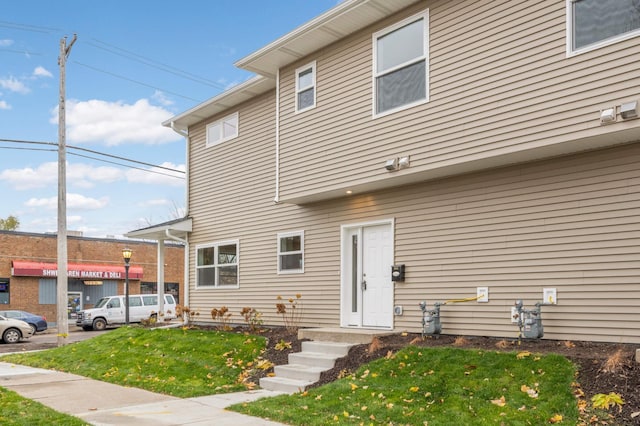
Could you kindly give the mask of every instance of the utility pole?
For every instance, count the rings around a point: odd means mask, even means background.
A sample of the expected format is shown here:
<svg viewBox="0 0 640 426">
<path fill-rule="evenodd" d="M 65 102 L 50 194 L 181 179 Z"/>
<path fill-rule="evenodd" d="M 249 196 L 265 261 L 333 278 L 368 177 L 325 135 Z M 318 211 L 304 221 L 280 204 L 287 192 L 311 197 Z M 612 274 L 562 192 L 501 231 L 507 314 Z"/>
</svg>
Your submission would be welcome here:
<svg viewBox="0 0 640 426">
<path fill-rule="evenodd" d="M 66 191 L 66 121 L 65 99 L 66 85 L 66 61 L 71 49 L 77 38 L 75 34 L 67 47 L 65 36 L 60 42 L 60 55 L 58 61 L 60 72 L 59 105 L 58 154 L 58 219 L 57 242 L 57 323 L 58 332 L 57 337 L 57 346 L 64 346 L 68 333 L 68 267 L 67 232 Z"/>
</svg>

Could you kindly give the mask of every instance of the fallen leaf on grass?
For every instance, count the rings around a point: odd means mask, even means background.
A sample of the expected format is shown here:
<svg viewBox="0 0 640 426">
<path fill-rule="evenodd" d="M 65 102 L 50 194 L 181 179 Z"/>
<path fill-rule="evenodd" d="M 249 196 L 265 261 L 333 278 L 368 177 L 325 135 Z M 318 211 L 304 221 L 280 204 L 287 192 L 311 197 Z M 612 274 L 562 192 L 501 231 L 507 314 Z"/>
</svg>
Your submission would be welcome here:
<svg viewBox="0 0 640 426">
<path fill-rule="evenodd" d="M 558 414 L 556 414 L 549 419 L 549 423 L 553 423 L 553 424 L 557 423 L 561 423 L 563 420 L 563 416 Z"/>
<path fill-rule="evenodd" d="M 531 356 L 531 352 L 527 351 L 522 351 L 517 354 L 517 359 L 522 359 Z"/>
<path fill-rule="evenodd" d="M 502 407 L 506 405 L 506 400 L 504 396 L 500 396 L 502 397 L 498 399 L 491 400 L 491 403 L 500 407 Z"/>
</svg>

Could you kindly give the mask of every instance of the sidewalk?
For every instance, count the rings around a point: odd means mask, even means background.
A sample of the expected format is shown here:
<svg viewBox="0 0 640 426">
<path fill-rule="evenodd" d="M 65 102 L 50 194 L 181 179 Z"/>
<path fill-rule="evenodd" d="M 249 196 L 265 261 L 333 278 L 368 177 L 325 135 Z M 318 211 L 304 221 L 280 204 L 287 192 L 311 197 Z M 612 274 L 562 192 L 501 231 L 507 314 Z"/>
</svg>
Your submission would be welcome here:
<svg viewBox="0 0 640 426">
<path fill-rule="evenodd" d="M 75 416 L 96 426 L 119 425 L 214 425 L 230 426 L 281 425 L 273 422 L 224 410 L 224 407 L 237 403 L 252 401 L 263 397 L 279 395 L 278 393 L 265 390 L 259 390 L 184 399 L 158 394 L 135 388 L 124 387 L 71 374 L 0 362 L 0 386 L 11 390 L 27 398 L 34 400 L 55 410 Z"/>
</svg>

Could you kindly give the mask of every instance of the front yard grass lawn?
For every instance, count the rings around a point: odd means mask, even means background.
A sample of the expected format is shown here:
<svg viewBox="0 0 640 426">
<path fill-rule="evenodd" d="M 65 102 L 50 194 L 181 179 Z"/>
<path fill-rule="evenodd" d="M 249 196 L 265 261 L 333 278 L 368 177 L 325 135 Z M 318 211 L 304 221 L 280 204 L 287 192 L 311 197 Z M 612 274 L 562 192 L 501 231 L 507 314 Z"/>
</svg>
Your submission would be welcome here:
<svg viewBox="0 0 640 426">
<path fill-rule="evenodd" d="M 572 387 L 575 374 L 575 366 L 563 356 L 551 354 L 543 356 L 526 352 L 499 352 L 488 350 L 409 346 L 399 351 L 365 365 L 356 372 L 327 385 L 293 395 L 283 395 L 229 407 L 235 411 L 296 425 L 358 424 L 430 425 L 485 425 L 489 424 L 532 425 L 555 423 L 574 424 L 578 423 L 578 410 Z M 244 390 L 252 385 L 243 382 L 250 369 L 270 364 L 259 359 L 266 344 L 263 337 L 234 333 L 192 329 L 146 329 L 135 327 L 123 327 L 88 340 L 41 352 L 6 356 L 1 361 L 59 370 L 110 382 L 180 397 L 190 397 Z"/>
<path fill-rule="evenodd" d="M 40 352 L 3 356 L 2 361 L 67 372 L 103 381 L 183 398 L 247 390 L 242 374 L 254 367 L 266 344 L 264 337 L 234 333 L 177 328 L 169 329 L 146 329 L 139 327 L 122 327 L 88 340 Z"/>
<path fill-rule="evenodd" d="M 7 426 L 12 425 L 29 426 L 40 425 L 44 426 L 53 425 L 77 426 L 87 425 L 87 423 L 75 417 L 60 413 L 41 404 L 32 400 L 24 398 L 12 391 L 0 387 L 0 424 Z"/>
<path fill-rule="evenodd" d="M 430 348 L 410 346 L 396 353 L 362 366 L 357 372 L 330 384 L 297 394 L 262 399 L 254 402 L 234 405 L 231 410 L 294 425 L 362 424 L 425 425 L 537 425 L 553 423 L 576 424 L 578 420 L 577 402 L 572 391 L 575 369 L 572 363 L 560 355 L 540 356 L 526 352 L 510 353 L 450 348 Z"/>
</svg>

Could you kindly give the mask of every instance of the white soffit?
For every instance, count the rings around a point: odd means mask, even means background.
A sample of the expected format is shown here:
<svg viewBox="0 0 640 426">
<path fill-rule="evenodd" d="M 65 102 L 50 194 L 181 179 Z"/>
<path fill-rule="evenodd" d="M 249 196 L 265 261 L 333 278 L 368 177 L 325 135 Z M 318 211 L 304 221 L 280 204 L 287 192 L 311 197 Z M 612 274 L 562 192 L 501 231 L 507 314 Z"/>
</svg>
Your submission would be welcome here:
<svg viewBox="0 0 640 426">
<path fill-rule="evenodd" d="M 174 128 L 181 131 L 187 131 L 190 126 L 230 109 L 248 100 L 276 88 L 275 79 L 278 69 L 291 63 L 346 36 L 370 25 L 417 2 L 417 0 L 346 0 L 333 8 L 259 50 L 235 63 L 237 67 L 254 72 L 259 75 L 198 105 L 193 108 L 162 123 L 163 126 Z"/>
<path fill-rule="evenodd" d="M 244 102 L 269 91 L 275 88 L 275 80 L 259 76 L 254 76 L 253 78 L 226 91 L 198 105 L 193 108 L 162 123 L 163 126 L 170 127 L 172 126 L 178 130 L 187 131 L 190 126 L 210 117 L 228 110 Z"/>
<path fill-rule="evenodd" d="M 291 63 L 378 21 L 417 2 L 416 0 L 346 0 L 328 11 L 259 50 L 235 63 L 237 67 L 251 71 L 264 76 L 275 78 L 278 69 Z"/>
</svg>

